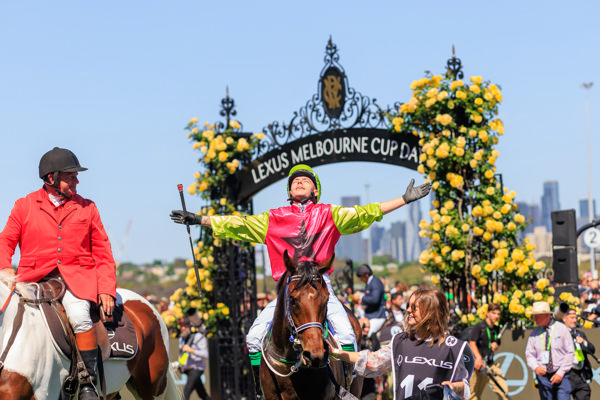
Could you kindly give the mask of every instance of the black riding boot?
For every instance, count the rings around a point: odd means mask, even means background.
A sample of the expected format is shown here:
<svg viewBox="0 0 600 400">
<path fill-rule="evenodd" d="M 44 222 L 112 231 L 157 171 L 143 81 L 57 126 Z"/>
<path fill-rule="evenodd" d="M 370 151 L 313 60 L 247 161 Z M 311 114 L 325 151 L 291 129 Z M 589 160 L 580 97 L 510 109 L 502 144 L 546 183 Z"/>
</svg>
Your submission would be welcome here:
<svg viewBox="0 0 600 400">
<path fill-rule="evenodd" d="M 259 400 L 263 400 L 264 398 L 260 382 L 260 365 L 257 366 L 253 365 L 251 366 L 254 380 L 256 395 L 256 399 Z"/>
<path fill-rule="evenodd" d="M 98 400 L 99 398 L 98 394 L 95 387 L 97 380 L 97 373 L 96 375 L 98 350 L 94 349 L 95 350 L 88 350 L 80 351 L 81 355 L 83 361 L 87 371 L 90 376 L 90 383 L 81 384 L 78 400 Z"/>
</svg>

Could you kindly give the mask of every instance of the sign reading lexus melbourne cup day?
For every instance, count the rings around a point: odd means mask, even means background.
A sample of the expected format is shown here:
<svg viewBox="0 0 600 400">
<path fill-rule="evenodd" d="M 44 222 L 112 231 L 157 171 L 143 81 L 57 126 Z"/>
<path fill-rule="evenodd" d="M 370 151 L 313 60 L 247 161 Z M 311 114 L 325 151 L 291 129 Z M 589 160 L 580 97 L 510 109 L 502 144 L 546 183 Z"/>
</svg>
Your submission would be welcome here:
<svg viewBox="0 0 600 400">
<path fill-rule="evenodd" d="M 300 138 L 275 149 L 255 160 L 237 174 L 236 179 L 238 187 L 233 189 L 239 203 L 247 200 L 264 188 L 287 176 L 290 169 L 296 164 L 306 164 L 312 167 L 333 163 L 349 161 L 363 161 L 393 164 L 416 170 L 419 163 L 420 148 L 418 144 L 418 137 L 411 135 L 402 135 L 382 129 L 359 128 L 329 131 Z"/>
</svg>

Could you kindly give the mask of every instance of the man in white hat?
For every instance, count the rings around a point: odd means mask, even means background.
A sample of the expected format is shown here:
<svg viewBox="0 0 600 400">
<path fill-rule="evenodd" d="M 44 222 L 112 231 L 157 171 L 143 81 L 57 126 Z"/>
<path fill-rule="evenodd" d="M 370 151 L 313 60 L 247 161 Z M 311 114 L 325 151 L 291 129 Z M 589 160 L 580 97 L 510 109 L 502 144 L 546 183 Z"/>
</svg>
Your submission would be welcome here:
<svg viewBox="0 0 600 400">
<path fill-rule="evenodd" d="M 526 358 L 528 366 L 534 371 L 538 384 L 539 395 L 541 400 L 570 400 L 571 388 L 569 375 L 574 355 L 573 341 L 568 328 L 563 324 L 552 319 L 552 312 L 547 302 L 534 302 L 532 309 L 533 320 L 537 327 L 533 330 L 529 337 L 526 349 Z"/>
</svg>

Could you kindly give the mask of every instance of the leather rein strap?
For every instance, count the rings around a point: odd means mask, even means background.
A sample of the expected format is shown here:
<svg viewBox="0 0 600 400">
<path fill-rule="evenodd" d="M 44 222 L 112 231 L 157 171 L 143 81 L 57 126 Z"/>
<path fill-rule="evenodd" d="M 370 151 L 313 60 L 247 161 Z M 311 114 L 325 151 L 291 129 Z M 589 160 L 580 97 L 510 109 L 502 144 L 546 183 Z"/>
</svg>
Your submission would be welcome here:
<svg viewBox="0 0 600 400">
<path fill-rule="evenodd" d="M 0 374 L 4 367 L 4 363 L 6 359 L 8 352 L 12 346 L 19 330 L 22 324 L 24 312 L 24 299 L 21 297 L 19 300 L 17 313 L 13 321 L 13 328 L 7 344 L 0 356 Z"/>
</svg>

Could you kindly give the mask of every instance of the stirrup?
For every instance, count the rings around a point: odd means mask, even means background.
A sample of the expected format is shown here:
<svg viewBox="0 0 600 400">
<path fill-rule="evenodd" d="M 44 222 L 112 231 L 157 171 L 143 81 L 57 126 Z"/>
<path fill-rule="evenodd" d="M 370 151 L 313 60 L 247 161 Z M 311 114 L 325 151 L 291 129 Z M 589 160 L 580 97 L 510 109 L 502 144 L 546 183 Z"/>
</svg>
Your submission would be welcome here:
<svg viewBox="0 0 600 400">
<path fill-rule="evenodd" d="M 98 400 L 99 398 L 98 394 L 95 388 L 92 384 L 87 384 L 82 386 L 81 386 L 78 397 L 78 400 Z"/>
</svg>

